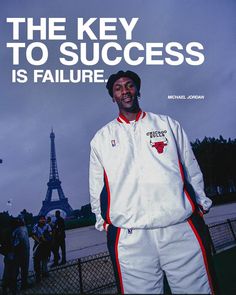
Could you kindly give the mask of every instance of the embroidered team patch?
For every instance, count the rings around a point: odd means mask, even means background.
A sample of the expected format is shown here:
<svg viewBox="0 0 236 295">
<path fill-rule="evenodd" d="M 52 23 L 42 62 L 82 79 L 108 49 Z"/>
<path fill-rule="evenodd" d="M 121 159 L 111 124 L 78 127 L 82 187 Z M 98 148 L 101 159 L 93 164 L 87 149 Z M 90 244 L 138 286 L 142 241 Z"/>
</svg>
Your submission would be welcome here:
<svg viewBox="0 0 236 295">
<path fill-rule="evenodd" d="M 164 152 L 164 148 L 168 145 L 168 140 L 165 135 L 166 135 L 167 131 L 168 130 L 163 130 L 159 131 L 151 131 L 146 133 L 146 135 L 150 137 L 150 143 L 151 147 L 156 149 L 159 154 L 163 153 Z"/>
</svg>

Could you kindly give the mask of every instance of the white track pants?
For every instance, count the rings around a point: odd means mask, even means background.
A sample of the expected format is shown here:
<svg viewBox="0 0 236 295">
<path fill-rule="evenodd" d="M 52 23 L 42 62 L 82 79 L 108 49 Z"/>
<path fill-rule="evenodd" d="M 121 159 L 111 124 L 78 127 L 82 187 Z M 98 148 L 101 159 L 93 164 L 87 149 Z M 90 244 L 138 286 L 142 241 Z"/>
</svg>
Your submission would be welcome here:
<svg viewBox="0 0 236 295">
<path fill-rule="evenodd" d="M 117 280 L 119 291 L 126 294 L 150 294 L 152 293 L 159 294 L 163 293 L 163 272 L 165 272 L 169 285 L 173 294 L 215 294 L 216 288 L 213 278 L 214 272 L 211 261 L 207 229 L 202 218 L 194 214 L 188 221 L 164 228 L 152 229 L 140 229 L 130 230 L 118 228 L 112 225 L 108 226 L 108 246 L 113 263 L 115 273 Z"/>
</svg>

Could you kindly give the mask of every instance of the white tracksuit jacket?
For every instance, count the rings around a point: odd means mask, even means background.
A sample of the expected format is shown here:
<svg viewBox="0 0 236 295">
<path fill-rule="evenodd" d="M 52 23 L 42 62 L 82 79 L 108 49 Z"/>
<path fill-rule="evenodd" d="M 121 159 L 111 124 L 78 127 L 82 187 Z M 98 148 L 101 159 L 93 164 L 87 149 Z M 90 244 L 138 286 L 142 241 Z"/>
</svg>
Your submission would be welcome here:
<svg viewBox="0 0 236 295">
<path fill-rule="evenodd" d="M 122 115 L 109 123 L 99 130 L 91 141 L 90 170 L 89 180 L 92 211 L 96 214 L 96 223 L 95 227 L 102 231 L 106 224 L 112 224 L 117 227 L 130 229 L 143 228 L 154 228 L 165 227 L 185 221 L 199 205 L 204 210 L 209 210 L 212 202 L 205 195 L 204 190 L 203 177 L 186 135 L 178 122 L 167 116 L 144 112 L 140 111 L 136 118 L 135 122 L 131 123 Z"/>
</svg>

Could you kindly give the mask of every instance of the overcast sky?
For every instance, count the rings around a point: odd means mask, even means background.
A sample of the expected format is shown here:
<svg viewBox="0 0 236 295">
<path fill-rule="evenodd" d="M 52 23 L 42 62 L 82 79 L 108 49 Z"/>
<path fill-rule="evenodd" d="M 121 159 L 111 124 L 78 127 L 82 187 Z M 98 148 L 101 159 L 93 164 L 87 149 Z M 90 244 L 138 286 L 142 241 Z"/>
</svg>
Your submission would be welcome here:
<svg viewBox="0 0 236 295">
<path fill-rule="evenodd" d="M 112 102 L 105 88 L 105 83 L 65 84 L 34 84 L 30 82 L 23 84 L 15 84 L 11 83 L 12 57 L 12 50 L 6 47 L 6 42 L 12 42 L 12 26 L 6 23 L 6 17 L 33 17 L 36 21 L 41 17 L 67 17 L 66 28 L 67 40 L 79 44 L 76 38 L 76 19 L 80 17 L 87 19 L 93 17 L 125 17 L 129 21 L 133 17 L 140 18 L 133 32 L 133 41 L 142 43 L 151 42 L 167 42 L 175 41 L 185 45 L 192 41 L 201 42 L 204 47 L 205 62 L 200 66 L 190 66 L 185 63 L 179 66 L 150 66 L 143 64 L 136 66 L 130 66 L 123 62 L 116 66 L 106 66 L 102 61 L 89 69 L 104 69 L 106 77 L 120 69 L 137 71 L 142 80 L 140 104 L 143 110 L 169 115 L 181 122 L 191 141 L 209 136 L 236 137 L 235 95 L 236 89 L 236 39 L 235 35 L 236 27 L 236 2 L 232 0 L 181 0 L 131 0 L 127 1 L 95 0 L 79 1 L 75 0 L 35 1 L 30 0 L 18 1 L 1 0 L 0 9 L 0 154 L 3 162 L 0 166 L 0 211 L 8 210 L 15 215 L 24 208 L 37 215 L 46 196 L 47 182 L 49 177 L 50 141 L 49 137 L 52 126 L 56 136 L 55 140 L 59 174 L 63 190 L 72 207 L 76 209 L 89 202 L 88 183 L 89 142 L 97 130 L 117 116 L 117 107 Z M 49 48 L 49 59 L 42 69 L 68 69 L 58 62 L 58 46 L 62 41 L 43 41 Z M 185 101 L 167 99 L 171 95 L 204 95 L 204 100 Z M 117 25 L 118 43 L 125 44 L 124 35 L 121 25 Z M 20 67 L 30 71 L 35 68 L 27 63 L 22 52 Z M 23 34 L 19 42 L 28 44 L 23 29 Z M 87 67 L 79 64 L 72 69 L 82 69 Z M 12 200 L 12 207 L 7 206 L 7 200 Z"/>
</svg>

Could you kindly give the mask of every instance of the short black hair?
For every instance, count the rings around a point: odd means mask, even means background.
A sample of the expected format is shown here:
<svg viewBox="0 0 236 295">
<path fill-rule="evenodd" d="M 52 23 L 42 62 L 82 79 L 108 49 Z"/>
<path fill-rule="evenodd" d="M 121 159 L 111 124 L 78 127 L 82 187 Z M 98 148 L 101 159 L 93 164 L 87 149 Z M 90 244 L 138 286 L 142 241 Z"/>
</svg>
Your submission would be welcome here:
<svg viewBox="0 0 236 295">
<path fill-rule="evenodd" d="M 42 214 L 38 216 L 38 220 L 39 219 L 43 218 L 46 219 L 45 215 Z"/>
<path fill-rule="evenodd" d="M 140 78 L 135 72 L 127 70 L 129 71 L 123 72 L 125 71 L 119 71 L 115 74 L 112 74 L 109 78 L 107 82 L 106 87 L 107 88 L 109 93 L 112 98 L 113 96 L 113 86 L 116 81 L 122 77 L 127 77 L 131 79 L 132 79 L 136 86 L 138 93 L 138 95 L 140 95 L 139 90 L 140 92 L 141 80 Z"/>
</svg>

